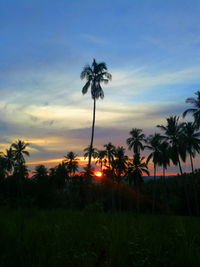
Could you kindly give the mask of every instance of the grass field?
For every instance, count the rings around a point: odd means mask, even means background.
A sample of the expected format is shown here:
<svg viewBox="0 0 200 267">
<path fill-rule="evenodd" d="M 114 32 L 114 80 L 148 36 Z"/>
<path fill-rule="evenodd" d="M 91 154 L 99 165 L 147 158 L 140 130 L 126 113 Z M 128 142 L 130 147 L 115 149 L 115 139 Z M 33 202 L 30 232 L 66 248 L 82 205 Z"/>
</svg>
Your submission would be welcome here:
<svg viewBox="0 0 200 267">
<path fill-rule="evenodd" d="M 58 210 L 15 209 L 17 210 L 0 209 L 0 267 L 8 266 L 11 267 L 22 266 L 26 267 L 63 266 L 137 266 L 169 266 L 200 266 L 200 219 L 185 217 L 136 215 L 129 213 L 97 213 L 89 211 L 82 212 Z"/>
</svg>

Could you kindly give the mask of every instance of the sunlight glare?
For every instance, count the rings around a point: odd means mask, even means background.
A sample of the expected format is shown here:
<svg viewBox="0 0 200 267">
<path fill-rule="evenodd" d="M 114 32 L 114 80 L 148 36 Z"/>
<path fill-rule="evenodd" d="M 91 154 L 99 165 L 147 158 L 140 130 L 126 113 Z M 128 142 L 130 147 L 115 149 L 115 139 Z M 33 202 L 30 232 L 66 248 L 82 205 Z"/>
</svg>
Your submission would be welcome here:
<svg viewBox="0 0 200 267">
<path fill-rule="evenodd" d="M 95 176 L 100 178 L 101 176 L 102 178 L 102 172 L 98 171 L 96 173 L 95 171 Z"/>
</svg>

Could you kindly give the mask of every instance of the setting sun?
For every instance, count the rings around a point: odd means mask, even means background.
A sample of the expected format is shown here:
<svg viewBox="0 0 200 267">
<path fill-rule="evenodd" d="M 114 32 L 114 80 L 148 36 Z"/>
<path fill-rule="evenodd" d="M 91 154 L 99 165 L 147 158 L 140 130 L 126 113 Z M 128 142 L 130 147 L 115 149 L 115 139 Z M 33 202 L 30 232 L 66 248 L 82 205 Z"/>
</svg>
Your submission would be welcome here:
<svg viewBox="0 0 200 267">
<path fill-rule="evenodd" d="M 102 172 L 98 171 L 96 173 L 95 171 L 95 176 L 100 178 L 101 176 L 102 178 Z"/>
</svg>

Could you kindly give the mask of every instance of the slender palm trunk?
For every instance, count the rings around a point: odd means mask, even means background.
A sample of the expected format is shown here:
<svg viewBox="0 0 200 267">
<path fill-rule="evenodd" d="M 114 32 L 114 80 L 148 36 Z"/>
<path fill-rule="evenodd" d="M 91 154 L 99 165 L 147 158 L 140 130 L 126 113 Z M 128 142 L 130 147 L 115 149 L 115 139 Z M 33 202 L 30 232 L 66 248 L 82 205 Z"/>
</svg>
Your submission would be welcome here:
<svg viewBox="0 0 200 267">
<path fill-rule="evenodd" d="M 93 117 L 92 130 L 91 139 L 90 148 L 89 155 L 88 168 L 92 167 L 91 166 L 91 162 L 92 152 L 93 145 L 94 133 L 95 119 L 96 105 L 96 99 L 94 98 L 93 113 Z"/>
<path fill-rule="evenodd" d="M 140 212 L 140 191 L 139 184 L 138 180 L 136 186 L 137 200 L 137 214 L 141 213 Z"/>
<path fill-rule="evenodd" d="M 194 194 L 195 200 L 196 211 L 196 215 L 199 216 L 199 205 L 198 196 L 197 192 L 195 179 L 194 172 L 194 167 L 192 157 L 191 151 L 189 154 L 190 156 L 191 166 L 193 179 L 192 180 Z"/>
<path fill-rule="evenodd" d="M 178 157 L 178 163 L 181 175 L 183 175 L 182 169 L 179 156 Z"/>
<path fill-rule="evenodd" d="M 156 191 L 156 165 L 154 162 L 154 178 L 153 189 L 153 193 L 152 208 L 152 213 L 154 213 L 155 209 L 155 205 Z"/>
<path fill-rule="evenodd" d="M 165 177 L 166 170 L 164 164 L 163 166 L 163 180 L 166 193 L 166 198 L 169 202 L 169 192 L 167 183 Z"/>
<path fill-rule="evenodd" d="M 190 151 L 189 156 L 190 154 L 190 159 L 192 172 L 194 175 L 194 167 L 191 153 Z"/>
<path fill-rule="evenodd" d="M 188 214 L 189 215 L 191 215 L 191 211 L 190 200 L 188 190 L 186 183 L 186 177 L 183 177 L 182 174 L 183 176 L 183 174 L 180 161 L 179 154 L 177 158 L 178 159 L 178 163 L 180 171 L 182 177 L 184 178 L 183 184 L 184 182 L 184 188 L 186 199 Z"/>
</svg>

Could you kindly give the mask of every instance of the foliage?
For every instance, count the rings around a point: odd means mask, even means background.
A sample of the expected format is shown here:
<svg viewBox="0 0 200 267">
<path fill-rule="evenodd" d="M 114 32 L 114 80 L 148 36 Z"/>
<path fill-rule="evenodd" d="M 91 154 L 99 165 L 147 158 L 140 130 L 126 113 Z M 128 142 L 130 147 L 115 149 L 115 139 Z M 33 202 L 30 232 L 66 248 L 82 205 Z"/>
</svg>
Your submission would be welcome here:
<svg viewBox="0 0 200 267">
<path fill-rule="evenodd" d="M 192 218 L 168 216 L 159 216 L 141 215 L 137 216 L 132 213 L 106 213 L 91 211 L 75 212 L 63 210 L 52 210 L 20 209 L 14 210 L 0 209 L 0 264 L 2 267 L 27 266 L 32 267 L 47 266 L 51 267 L 58 266 L 81 266 L 85 267 L 94 266 L 117 266 L 121 267 L 132 266 L 162 267 L 175 266 L 192 266 L 196 267 L 200 265 L 200 238 L 198 234 L 200 230 L 200 218 Z"/>
</svg>

